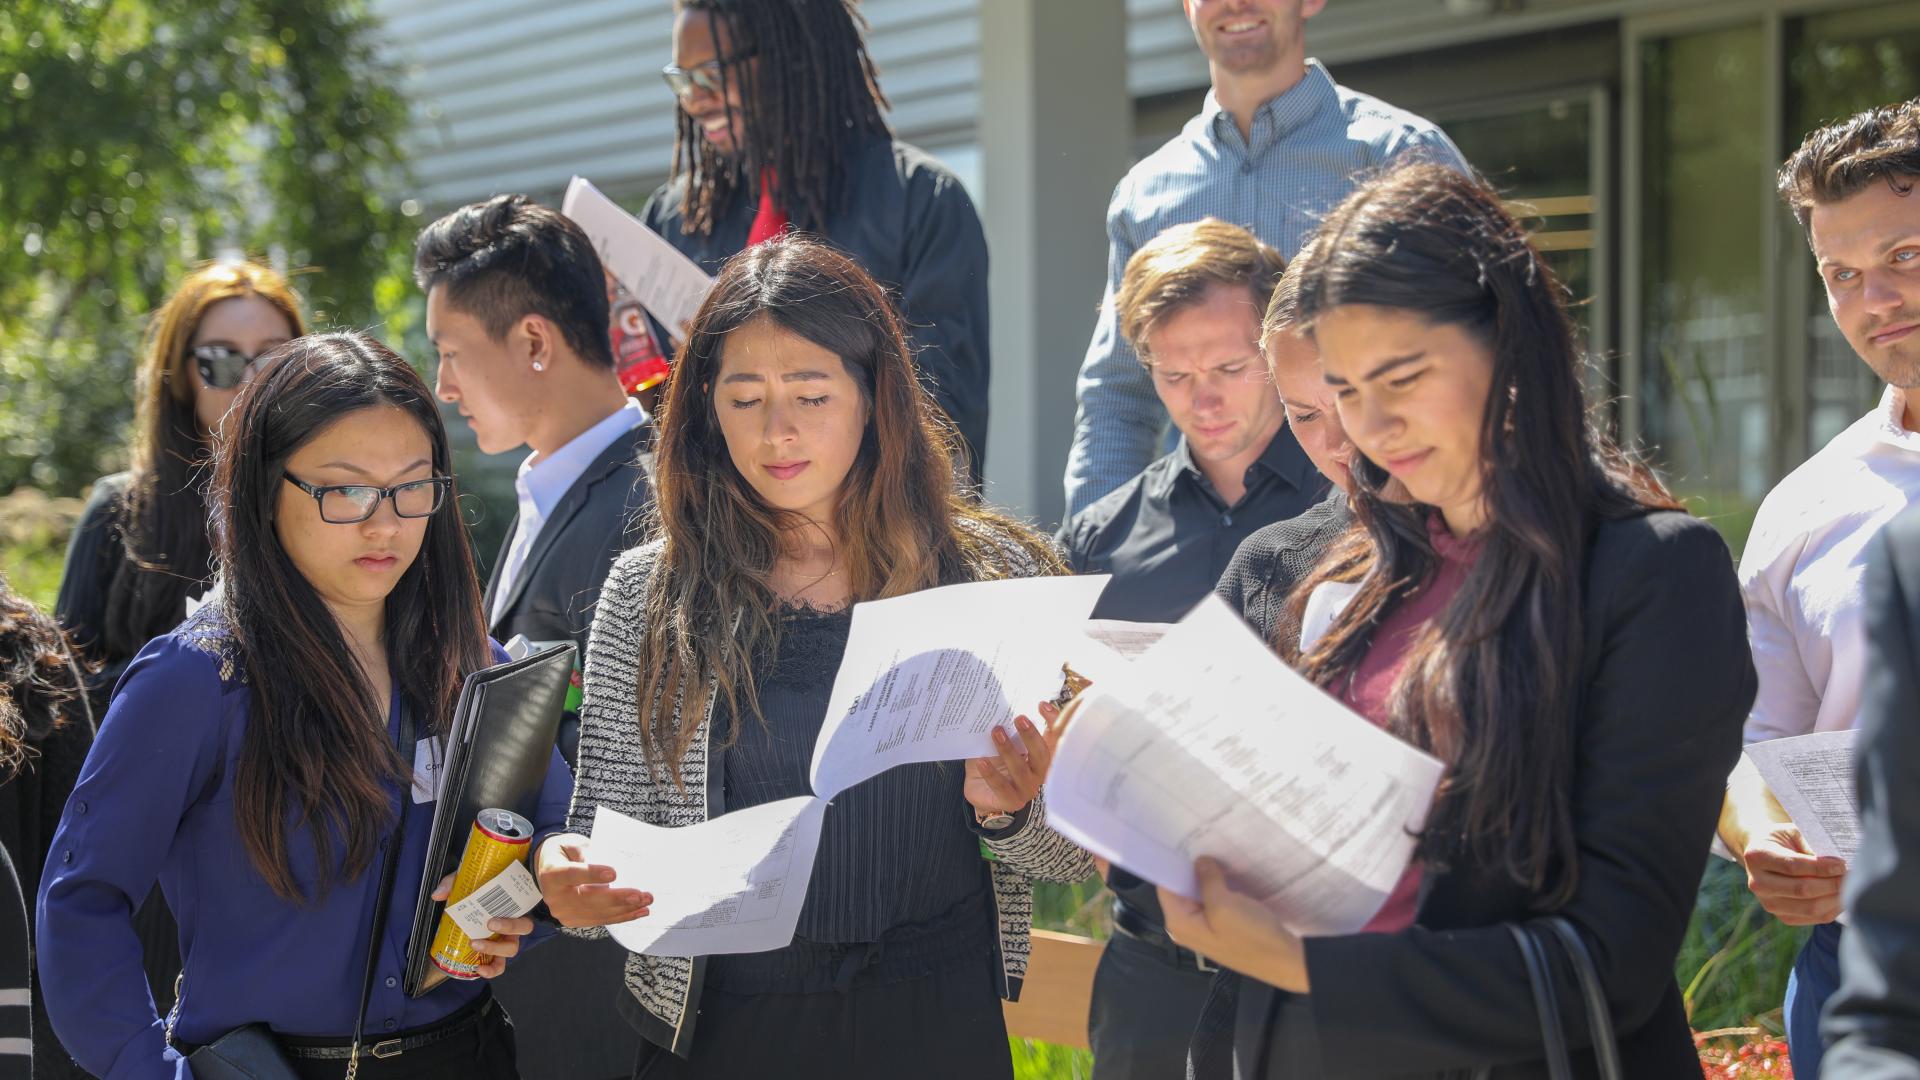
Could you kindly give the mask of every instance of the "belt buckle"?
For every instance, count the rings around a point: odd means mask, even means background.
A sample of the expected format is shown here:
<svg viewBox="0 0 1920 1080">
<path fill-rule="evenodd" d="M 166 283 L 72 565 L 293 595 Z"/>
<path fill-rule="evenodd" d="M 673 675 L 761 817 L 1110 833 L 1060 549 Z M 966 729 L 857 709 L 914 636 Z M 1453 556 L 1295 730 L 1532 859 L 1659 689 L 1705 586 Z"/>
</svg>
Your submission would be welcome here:
<svg viewBox="0 0 1920 1080">
<path fill-rule="evenodd" d="M 404 1038 L 390 1038 L 374 1044 L 368 1048 L 367 1053 L 374 1058 L 383 1060 L 388 1058 L 400 1056 L 404 1051 Z"/>
</svg>

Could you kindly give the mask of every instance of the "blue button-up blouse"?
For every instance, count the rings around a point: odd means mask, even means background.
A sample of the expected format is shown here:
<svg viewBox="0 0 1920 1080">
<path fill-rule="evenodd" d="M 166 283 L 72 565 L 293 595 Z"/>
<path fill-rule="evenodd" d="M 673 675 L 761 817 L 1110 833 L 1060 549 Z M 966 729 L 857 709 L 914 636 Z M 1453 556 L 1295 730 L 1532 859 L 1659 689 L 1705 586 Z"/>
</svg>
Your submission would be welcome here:
<svg viewBox="0 0 1920 1080">
<path fill-rule="evenodd" d="M 381 860 L 354 880 L 317 892 L 320 877 L 311 832 L 297 828 L 289 833 L 291 864 L 309 899 L 299 906 L 274 894 L 243 851 L 235 821 L 233 781 L 252 697 L 212 605 L 143 649 L 126 670 L 56 833 L 39 899 L 38 960 L 50 1017 L 62 1042 L 84 1068 L 105 1079 L 192 1076 L 186 1064 L 164 1041 L 164 1025 L 147 986 L 131 916 L 157 879 L 179 925 L 185 984 L 175 1038 L 189 1045 L 205 1044 L 240 1026 L 263 1021 L 282 1034 L 349 1037 L 357 1015 Z M 366 1024 L 368 1038 L 431 1024 L 479 996 L 484 984 L 450 980 L 420 999 L 407 999 L 401 988 L 411 912 L 424 874 L 433 803 L 409 806 L 387 926 L 380 945 Z M 563 828 L 573 782 L 556 751 L 538 802 L 535 844 Z M 398 693 L 389 707 L 389 738 L 398 738 Z M 408 788 L 394 783 L 389 791 L 396 814 Z"/>
</svg>

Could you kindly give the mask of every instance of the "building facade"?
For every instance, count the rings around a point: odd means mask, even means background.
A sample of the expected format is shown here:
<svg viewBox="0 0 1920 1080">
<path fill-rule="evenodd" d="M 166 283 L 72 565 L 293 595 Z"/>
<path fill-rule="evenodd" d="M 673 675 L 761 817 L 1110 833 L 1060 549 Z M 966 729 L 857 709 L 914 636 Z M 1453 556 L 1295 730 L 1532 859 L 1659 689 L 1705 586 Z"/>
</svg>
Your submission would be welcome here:
<svg viewBox="0 0 1920 1080">
<path fill-rule="evenodd" d="M 1433 118 L 1518 205 L 1576 296 L 1611 420 L 1738 543 L 1757 501 L 1775 480 L 1869 407 L 1878 390 L 1832 326 L 1800 231 L 1772 194 L 1773 170 L 1809 128 L 1872 104 L 1920 95 L 1920 2 L 1876 0 L 1333 0 L 1309 25 L 1309 48 L 1342 82 Z M 1176 0 L 864 0 L 895 130 L 950 163 L 980 203 L 994 253 L 995 385 L 989 475 L 991 497 L 1044 522 L 1058 515 L 1074 378 L 1102 289 L 1105 199 L 1127 163 L 1171 135 L 1200 105 L 1208 75 Z M 670 54 L 668 0 L 583 0 L 556 6 L 517 0 L 379 0 L 416 101 L 418 197 L 430 212 L 506 189 L 556 197 L 572 174 L 586 175 L 635 209 L 664 174 L 672 154 L 673 101 L 656 73 Z"/>
</svg>

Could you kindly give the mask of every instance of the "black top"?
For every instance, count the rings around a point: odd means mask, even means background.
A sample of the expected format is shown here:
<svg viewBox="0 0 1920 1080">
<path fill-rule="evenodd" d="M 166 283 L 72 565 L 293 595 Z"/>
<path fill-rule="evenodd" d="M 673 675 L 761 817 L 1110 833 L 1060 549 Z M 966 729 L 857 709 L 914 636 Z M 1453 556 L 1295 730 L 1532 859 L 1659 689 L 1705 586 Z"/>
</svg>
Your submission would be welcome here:
<svg viewBox="0 0 1920 1080">
<path fill-rule="evenodd" d="M 1726 544 L 1710 526 L 1681 512 L 1657 512 L 1598 525 L 1587 549 L 1583 581 L 1581 687 L 1573 716 L 1539 719 L 1573 726 L 1576 769 L 1571 801 L 1580 872 L 1574 898 L 1559 910 L 1587 934 L 1614 1017 L 1625 1075 L 1638 1078 L 1698 1076 L 1699 1065 L 1673 969 L 1719 814 L 1725 781 L 1740 753 L 1741 729 L 1757 688 L 1740 593 Z M 1402 931 L 1308 938 L 1304 947 L 1312 993 L 1297 997 L 1242 978 L 1233 1029 L 1232 1074 L 1252 1080 L 1300 1076 L 1441 1076 L 1493 1065 L 1489 1080 L 1547 1077 L 1542 1041 L 1525 964 L 1504 922 L 1540 915 L 1540 898 L 1500 869 L 1459 853 L 1427 869 L 1414 926 Z M 1582 999 L 1569 966 L 1554 964 L 1555 995 L 1562 1005 Z M 1562 1008 L 1569 1043 L 1584 1048 L 1591 1039 L 1578 1009 Z M 1210 1066 L 1204 1019 L 1192 1049 L 1198 1076 L 1223 1075 Z"/>
<path fill-rule="evenodd" d="M 810 942 L 851 943 L 875 941 L 894 928 L 930 923 L 987 888 L 980 850 L 963 794 L 964 764 L 956 761 L 896 766 L 837 795 L 827 812 L 808 893 L 795 935 Z M 759 681 L 759 700 L 765 723 L 744 716 L 738 740 L 724 759 L 725 804 L 731 811 L 813 793 L 808 779 L 812 758 L 850 630 L 851 611 L 828 612 L 783 611 L 778 657 Z"/>
<path fill-rule="evenodd" d="M 1915 723 L 1914 702 L 1920 699 L 1920 511 L 1907 511 L 1873 538 L 1863 595 L 1867 598 L 1867 674 L 1859 723 L 1857 771 L 1863 834 L 1845 886 L 1850 925 L 1842 939 L 1842 984 L 1828 1008 L 1822 1032 L 1832 1041 L 1822 1070 L 1825 1075 L 1856 1080 L 1913 1080 L 1920 1077 L 1920 898 L 1920 726 Z"/>
<path fill-rule="evenodd" d="M 129 559 L 123 534 L 126 503 L 132 480 L 132 473 L 118 473 L 99 479 L 70 538 L 54 615 L 76 647 L 99 667 L 89 678 L 89 700 L 95 715 L 104 717 L 110 693 L 124 669 L 148 641 L 169 631 L 187 615 L 184 599 L 177 609 L 155 612 L 152 624 L 130 642 L 113 642 L 107 628 L 109 599 L 118 575 L 159 572 L 140 568 Z M 212 581 L 210 566 L 200 581 L 187 587 L 186 595 L 201 595 Z"/>
<path fill-rule="evenodd" d="M 1230 508 L 1200 471 L 1183 437 L 1171 452 L 1152 463 L 1140 475 L 1075 515 L 1058 534 L 1075 574 L 1111 573 L 1114 578 L 1093 612 L 1093 618 L 1151 622 L 1175 622 L 1214 589 L 1237 549 L 1256 529 L 1300 515 L 1322 497 L 1327 485 L 1288 428 L 1283 426 L 1245 475 L 1246 494 Z"/>
<path fill-rule="evenodd" d="M 1216 593 L 1270 644 L 1297 647 L 1300 627 L 1286 615 L 1285 607 L 1295 584 L 1305 579 L 1332 545 L 1355 522 L 1344 493 L 1335 486 L 1323 500 L 1294 518 L 1263 527 L 1243 541 L 1218 582 Z"/>
<path fill-rule="evenodd" d="M 854 259 L 892 294 L 903 318 L 923 383 L 954 423 L 970 452 L 974 478 L 981 477 L 987 432 L 990 376 L 986 238 L 974 206 L 956 176 L 924 151 L 899 141 L 874 140 L 848 146 L 848 196 L 822 229 L 820 237 Z M 643 221 L 710 273 L 746 246 L 759 197 L 755 182 L 743 182 L 707 237 L 682 233 L 684 182 L 669 182 L 654 193 L 641 214 Z M 667 328 L 677 339 L 681 329 Z"/>
</svg>

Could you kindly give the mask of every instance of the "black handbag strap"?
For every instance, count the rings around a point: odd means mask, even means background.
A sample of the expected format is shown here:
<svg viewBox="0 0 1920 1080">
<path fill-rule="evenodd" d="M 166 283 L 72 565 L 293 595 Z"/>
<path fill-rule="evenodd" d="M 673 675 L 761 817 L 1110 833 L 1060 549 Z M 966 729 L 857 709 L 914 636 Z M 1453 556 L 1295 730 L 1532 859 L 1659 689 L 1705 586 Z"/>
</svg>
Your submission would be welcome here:
<svg viewBox="0 0 1920 1080">
<path fill-rule="evenodd" d="M 376 974 L 379 951 L 387 922 L 400 851 L 405 841 L 405 827 L 412 798 L 410 783 L 402 787 L 398 820 L 387 843 L 365 964 L 363 983 L 354 1028 L 346 1076 L 346 1080 L 355 1080 L 365 1021 Z M 412 760 L 406 749 L 414 740 L 414 715 L 403 699 L 400 709 L 398 744 L 403 762 Z"/>
<path fill-rule="evenodd" d="M 1602 1080 L 1620 1080 L 1623 1076 L 1618 1047 L 1609 1007 L 1588 945 L 1577 927 L 1563 916 L 1551 916 L 1545 923 L 1559 939 L 1580 984 L 1587 1011 L 1591 1039 Z"/>
<path fill-rule="evenodd" d="M 1515 940 L 1525 964 L 1546 1053 L 1550 1080 L 1571 1080 L 1572 1072 L 1565 1033 L 1561 1025 L 1561 1014 L 1550 968 L 1539 941 L 1526 926 L 1508 922 L 1508 928 Z"/>
</svg>

